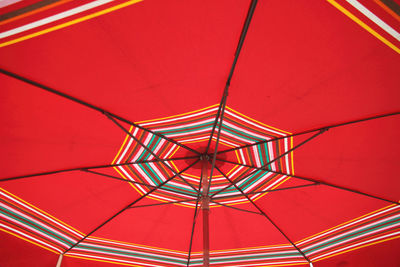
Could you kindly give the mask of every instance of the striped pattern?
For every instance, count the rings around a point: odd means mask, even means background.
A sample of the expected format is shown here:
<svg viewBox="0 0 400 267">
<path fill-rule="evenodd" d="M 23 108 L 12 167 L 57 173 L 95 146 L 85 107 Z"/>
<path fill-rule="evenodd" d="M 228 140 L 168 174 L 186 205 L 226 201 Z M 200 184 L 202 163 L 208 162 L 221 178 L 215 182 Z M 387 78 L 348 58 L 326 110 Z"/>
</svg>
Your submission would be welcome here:
<svg viewBox="0 0 400 267">
<path fill-rule="evenodd" d="M 148 121 L 140 122 L 139 125 L 166 136 L 188 146 L 206 147 L 209 139 L 218 109 L 218 104 L 203 109 L 176 116 Z M 229 148 L 238 147 L 273 138 L 287 136 L 287 132 L 262 124 L 232 109 L 227 106 L 224 118 L 220 139 L 220 143 Z M 292 148 L 290 138 L 285 138 L 276 141 L 231 152 L 230 158 L 235 159 L 237 163 L 242 163 L 260 167 Z M 232 165 L 227 173 L 228 177 L 234 181 L 240 180 L 237 185 L 245 192 L 275 188 L 288 179 L 289 177 L 260 171 L 244 179 L 252 170 L 247 167 Z M 148 163 L 123 166 L 114 168 L 123 178 L 156 186 L 172 176 L 161 163 Z M 154 154 L 163 159 L 172 158 L 175 153 L 182 148 L 150 133 L 141 130 L 132 126 L 129 131 L 144 144 L 148 146 Z M 154 157 L 140 145 L 135 142 L 131 137 L 127 135 L 113 163 L 127 163 L 154 159 Z M 163 190 L 158 190 L 151 194 L 152 198 L 164 201 L 179 201 L 188 197 L 187 193 L 195 197 L 196 193 L 191 186 L 176 178 L 162 187 L 176 191 L 176 193 Z M 236 189 L 232 187 L 220 194 L 222 204 L 235 204 L 249 201 Z M 292 155 L 288 154 L 270 165 L 270 169 L 288 174 L 292 173 Z M 216 170 L 213 174 L 210 190 L 210 195 L 232 184 Z M 199 188 L 200 178 L 198 173 L 190 170 L 182 174 L 183 178 L 195 188 Z M 138 185 L 132 185 L 141 194 L 148 192 L 151 188 Z M 179 172 L 178 166 L 182 166 L 177 162 L 172 161 L 165 163 Z M 195 202 L 185 202 L 183 206 L 194 207 Z M 261 194 L 251 196 L 255 201 Z M 215 133 L 212 148 L 215 144 L 216 134 Z M 218 206 L 213 202 L 210 206 Z"/>
<path fill-rule="evenodd" d="M 400 205 L 392 205 L 358 218 L 303 240 L 296 244 L 312 261 L 316 261 L 359 248 L 392 239 L 400 237 Z"/>
<path fill-rule="evenodd" d="M 61 0 L 56 1 L 40 1 L 44 4 L 38 3 L 32 5 L 16 11 L 4 14 L 0 16 L 0 47 L 6 46 L 54 31 L 105 14 L 136 3 L 142 0 L 85 0 L 81 1 Z"/>
<path fill-rule="evenodd" d="M 75 243 L 84 236 L 83 234 L 48 214 L 40 210 L 19 198 L 0 188 L 0 229 L 11 234 L 43 247 L 51 251 L 60 253 Z"/>
<path fill-rule="evenodd" d="M 210 251 L 210 263 L 214 266 L 243 266 L 241 267 L 250 266 L 289 266 L 293 265 L 306 264 L 307 262 L 299 252 L 290 245 L 277 245 L 273 246 L 258 247 L 250 248 L 246 248 L 217 251 Z M 202 252 L 195 252 L 189 266 L 202 266 Z"/>
<path fill-rule="evenodd" d="M 394 0 L 325 0 L 328 2 L 349 18 L 386 45 L 395 51 L 400 54 L 400 7 Z"/>
<path fill-rule="evenodd" d="M 400 207 L 396 205 L 391 205 L 347 222 L 297 242 L 296 245 L 314 262 L 353 250 L 400 237 Z M 58 254 L 61 253 L 84 236 L 84 234 L 5 190 L 0 188 L 0 230 L 13 235 Z M 65 256 L 112 263 L 139 266 L 186 266 L 188 252 L 180 251 L 123 242 L 91 236 L 68 252 Z M 305 264 L 304 258 L 289 244 L 279 244 L 279 245 L 211 251 L 211 265 L 216 266 L 287 266 Z M 202 252 L 192 252 L 190 266 L 202 266 Z"/>
</svg>

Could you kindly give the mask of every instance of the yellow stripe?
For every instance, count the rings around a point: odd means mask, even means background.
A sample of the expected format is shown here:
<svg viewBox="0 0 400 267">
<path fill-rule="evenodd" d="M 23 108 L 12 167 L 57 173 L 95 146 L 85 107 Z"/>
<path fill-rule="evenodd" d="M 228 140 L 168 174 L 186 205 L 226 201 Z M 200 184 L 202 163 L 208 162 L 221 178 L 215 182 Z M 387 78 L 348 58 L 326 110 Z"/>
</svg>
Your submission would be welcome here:
<svg viewBox="0 0 400 267">
<path fill-rule="evenodd" d="M 87 20 L 103 15 L 122 8 L 136 3 L 141 1 L 143 0 L 133 0 L 126 2 L 98 12 L 79 18 L 62 24 L 51 27 L 47 29 L 41 30 L 41 31 L 26 35 L 19 38 L 8 41 L 0 44 L 0 47 L 2 47 L 17 43 L 28 39 L 42 35 L 47 33 L 67 27 Z"/>
<path fill-rule="evenodd" d="M 193 111 L 188 112 L 176 115 L 169 116 L 161 118 L 148 120 L 137 122 L 138 124 L 141 123 L 146 123 L 159 121 L 174 118 L 184 116 L 200 112 L 205 110 L 215 108 L 213 107 L 219 106 L 219 104 L 215 104 L 204 108 Z"/>
<path fill-rule="evenodd" d="M 138 189 L 134 183 L 129 183 L 132 188 L 133 188 L 142 196 L 145 194 L 143 193 Z M 131 180 L 129 179 L 122 174 L 117 168 L 118 167 L 113 167 L 115 171 L 116 170 L 119 174 L 120 176 L 129 181 Z"/>
<path fill-rule="evenodd" d="M 288 134 L 292 134 L 291 133 L 277 128 L 271 126 L 264 123 L 258 121 L 243 114 L 233 109 L 226 106 L 226 109 L 230 110 L 232 112 L 237 114 L 238 115 L 245 117 L 245 118 L 254 122 L 260 124 L 264 126 L 275 130 L 278 131 Z"/>
<path fill-rule="evenodd" d="M 289 154 L 291 155 L 290 159 L 291 157 L 291 166 L 292 170 L 291 174 L 294 175 L 295 175 L 294 166 L 294 151 L 293 151 Z M 293 147 L 293 137 L 290 137 L 290 149 L 294 148 Z"/>
<path fill-rule="evenodd" d="M 82 259 L 94 261 L 104 262 L 109 263 L 122 265 L 129 266 L 137 267 L 141 267 L 143 265 L 137 265 L 125 263 L 123 263 L 116 261 L 112 261 L 99 259 L 87 257 L 76 256 L 74 255 L 65 254 L 65 256 L 69 257 Z"/>
<path fill-rule="evenodd" d="M 331 230 L 333 230 L 340 227 L 350 223 L 368 216 L 379 212 L 383 210 L 388 209 L 396 205 L 394 204 L 392 204 L 390 205 L 377 210 L 371 212 L 356 218 L 343 223 L 335 226 L 333 227 L 318 233 L 311 236 L 305 238 L 296 242 L 296 244 L 306 240 L 322 234 Z"/>
<path fill-rule="evenodd" d="M 121 241 L 99 237 L 91 236 L 91 238 L 96 239 L 107 241 L 115 242 L 123 244 L 137 246 L 146 248 L 159 249 L 157 250 L 168 251 L 175 252 L 184 254 L 187 252 L 183 251 L 175 250 L 163 248 L 151 246 L 140 244 L 133 243 Z"/>
<path fill-rule="evenodd" d="M 366 247 L 377 244 L 388 241 L 395 239 L 396 239 L 400 238 L 400 234 L 399 236 L 397 236 L 385 239 L 371 243 L 367 244 L 354 248 L 350 249 L 334 254 L 328 256 L 315 260 L 315 262 L 326 259 L 330 258 L 334 256 L 335 256 L 349 252 Z"/>
<path fill-rule="evenodd" d="M 69 225 L 57 218 L 42 210 L 33 205 L 26 201 L 11 193 L 0 187 L 0 190 L 7 194 L 8 195 L 26 204 L 37 211 L 44 214 L 53 219 L 61 224 L 62 224 L 67 228 L 74 230 L 76 232 L 81 234 L 82 235 L 86 235 L 80 231 Z"/>
<path fill-rule="evenodd" d="M 4 229 L 0 228 L 0 231 L 2 231 L 12 235 L 18 238 L 23 239 L 23 240 L 40 247 L 57 254 L 61 254 L 60 253 L 51 249 L 40 244 L 26 238 L 19 235 L 15 233 L 13 233 Z"/>
<path fill-rule="evenodd" d="M 119 156 L 129 137 L 129 135 L 127 134 L 124 141 L 123 142 L 123 143 L 120 148 L 117 154 L 114 159 L 111 163 L 112 164 L 114 164 L 117 159 L 118 155 Z M 132 133 L 133 126 L 131 126 L 129 130 L 130 133 Z"/>
<path fill-rule="evenodd" d="M 371 28 L 366 24 L 351 13 L 343 7 L 333 0 L 325 0 L 327 1 L 347 16 L 366 30 L 378 39 L 391 48 L 396 52 L 400 54 L 400 48 L 397 47 L 385 38 Z"/>
</svg>

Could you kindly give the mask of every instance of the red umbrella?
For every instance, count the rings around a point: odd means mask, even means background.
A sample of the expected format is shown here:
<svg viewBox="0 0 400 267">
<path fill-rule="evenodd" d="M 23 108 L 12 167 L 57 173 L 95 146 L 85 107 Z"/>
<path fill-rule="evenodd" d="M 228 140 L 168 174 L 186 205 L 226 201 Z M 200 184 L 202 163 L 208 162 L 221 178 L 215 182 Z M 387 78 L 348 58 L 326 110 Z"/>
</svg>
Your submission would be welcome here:
<svg viewBox="0 0 400 267">
<path fill-rule="evenodd" d="M 111 264 L 134 266 L 399 266 L 400 213 L 398 203 L 399 187 L 396 168 L 398 164 L 399 100 L 400 6 L 395 0 L 264 1 L 138 1 L 134 0 L 36 1 L 0 1 L 1 112 L 2 172 L 0 180 L 0 266 L 107 266 Z"/>
</svg>

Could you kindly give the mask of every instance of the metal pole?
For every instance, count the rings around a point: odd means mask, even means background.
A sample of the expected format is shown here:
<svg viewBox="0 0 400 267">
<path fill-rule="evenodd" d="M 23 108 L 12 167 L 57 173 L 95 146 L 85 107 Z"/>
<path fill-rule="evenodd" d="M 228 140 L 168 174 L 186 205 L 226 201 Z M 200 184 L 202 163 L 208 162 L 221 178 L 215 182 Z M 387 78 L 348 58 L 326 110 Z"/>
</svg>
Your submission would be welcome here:
<svg viewBox="0 0 400 267">
<path fill-rule="evenodd" d="M 59 256 L 56 266 L 57 267 L 61 267 L 62 260 L 63 258 L 63 256 L 62 252 Z"/>
<path fill-rule="evenodd" d="M 203 216 L 203 266 L 205 267 L 209 267 L 209 261 L 210 263 L 209 256 L 209 206 L 210 198 L 208 193 L 209 187 L 209 182 L 208 171 L 209 167 L 208 156 L 204 156 L 208 158 L 206 159 L 202 159 L 201 163 L 202 165 L 201 180 L 202 178 L 202 203 L 201 207 Z"/>
</svg>

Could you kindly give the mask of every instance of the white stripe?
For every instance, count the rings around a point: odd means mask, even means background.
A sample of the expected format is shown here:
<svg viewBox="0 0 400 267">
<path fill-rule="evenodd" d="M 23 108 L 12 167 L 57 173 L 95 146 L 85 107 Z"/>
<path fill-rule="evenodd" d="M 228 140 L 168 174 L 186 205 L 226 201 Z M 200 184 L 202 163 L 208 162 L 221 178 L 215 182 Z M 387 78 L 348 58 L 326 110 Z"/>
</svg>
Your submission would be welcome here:
<svg viewBox="0 0 400 267">
<path fill-rule="evenodd" d="M 194 135 L 200 133 L 206 132 L 211 130 L 212 128 L 211 126 L 204 129 L 200 130 L 198 130 L 190 132 L 189 135 Z M 164 136 L 172 137 L 176 137 L 188 135 L 188 134 L 188 133 L 171 134 L 167 134 L 169 133 L 163 135 L 166 135 Z"/>
<path fill-rule="evenodd" d="M 264 127 L 251 121 L 250 121 L 243 117 L 240 117 L 233 113 L 228 110 L 225 111 L 225 112 L 230 115 L 243 121 L 247 122 L 247 123 L 252 125 L 258 128 L 262 129 L 266 131 L 272 132 L 281 136 L 286 136 L 286 134 L 281 132 L 276 131 L 272 129 Z"/>
<path fill-rule="evenodd" d="M 221 143 L 225 143 L 232 146 L 236 147 L 239 146 L 239 145 L 226 140 L 221 136 L 220 140 L 218 141 Z M 215 140 L 218 138 L 214 137 L 213 136 L 213 140 Z"/>
<path fill-rule="evenodd" d="M 153 136 L 154 135 L 149 133 L 146 138 L 144 142 L 142 142 L 144 146 L 141 145 L 140 144 L 140 148 L 139 150 L 135 155 L 132 160 L 132 162 L 138 161 L 137 160 L 142 154 L 143 153 L 144 153 L 145 148 L 143 147 L 146 146 L 147 147 L 150 141 Z M 147 149 L 146 152 L 148 152 Z"/>
<path fill-rule="evenodd" d="M 2 8 L 13 4 L 19 2 L 23 0 L 3 0 L 1 1 L 0 2 L 0 8 Z"/>
<path fill-rule="evenodd" d="M 243 149 L 239 149 L 240 156 L 243 163 L 244 164 L 246 165 L 247 163 L 245 157 L 243 153 Z"/>
<path fill-rule="evenodd" d="M 258 153 L 258 149 L 257 146 L 252 146 L 253 154 L 256 161 L 256 165 L 257 167 L 261 167 L 262 166 L 260 160 Z"/>
<path fill-rule="evenodd" d="M 221 134 L 225 134 L 224 135 L 232 137 L 234 139 L 242 141 L 243 143 L 250 144 L 253 142 L 255 142 L 235 135 L 230 133 L 223 130 L 221 130 Z"/>
<path fill-rule="evenodd" d="M 383 213 L 389 212 L 389 211 L 400 208 L 400 206 L 396 205 L 396 206 L 384 210 L 377 213 L 372 214 L 368 216 L 364 217 L 360 219 L 344 225 L 340 227 L 333 229 L 324 233 L 298 243 L 296 243 L 296 245 L 300 245 L 311 241 L 313 240 L 329 234 L 333 232 L 347 227 L 362 221 L 367 220 L 373 217 L 375 217 Z"/>
<path fill-rule="evenodd" d="M 151 185 L 156 186 L 156 185 L 152 180 L 140 167 L 141 166 L 134 165 L 133 167 L 138 171 L 147 182 Z"/>
<path fill-rule="evenodd" d="M 277 265 L 288 264 L 301 263 L 305 263 L 305 261 L 299 261 L 291 260 L 293 261 L 277 262 L 267 263 L 269 265 L 266 265 L 266 263 L 248 264 L 244 265 L 228 265 L 225 267 L 240 267 L 257 266 L 270 266 Z"/>
<path fill-rule="evenodd" d="M 359 2 L 356 0 L 345 0 L 349 3 L 359 11 L 380 27 L 389 34 L 397 40 L 400 41 L 400 34 L 390 26 L 383 21 Z"/>
<path fill-rule="evenodd" d="M 271 142 L 269 142 L 268 144 L 267 142 L 269 158 L 270 159 L 269 162 L 273 161 L 275 158 L 273 147 Z M 271 166 L 271 170 L 276 171 L 276 161 L 271 164 L 270 164 L 266 166 Z"/>
<path fill-rule="evenodd" d="M 158 152 L 163 146 L 165 142 L 166 144 L 166 140 L 165 139 L 161 139 L 161 140 L 157 146 L 154 150 L 153 152 L 156 156 Z M 152 154 L 151 157 L 148 159 L 152 159 L 155 158 Z"/>
<path fill-rule="evenodd" d="M 157 174 L 161 179 L 163 182 L 167 180 L 166 179 L 164 175 L 160 172 L 157 166 L 153 163 L 149 163 L 149 164 L 152 168 Z"/>
<path fill-rule="evenodd" d="M 202 115 L 208 113 L 210 113 L 217 110 L 217 107 L 211 109 L 185 116 L 176 118 L 168 119 L 163 120 L 154 122 L 142 123 L 139 125 L 144 126 L 145 126 L 157 124 L 161 124 L 163 123 L 175 121 L 180 120 L 184 120 L 184 119 L 193 117 Z"/>
<path fill-rule="evenodd" d="M 291 250 L 291 251 L 286 250 L 284 251 L 266 252 L 254 253 L 250 253 L 235 255 L 216 256 L 211 256 L 211 259 L 214 260 L 229 258 L 235 258 L 254 257 L 256 256 L 261 257 L 268 258 L 268 256 L 279 254 L 295 253 L 299 255 L 289 256 L 292 257 L 302 257 L 302 255 L 297 252 L 299 251 L 295 250 Z M 258 261 L 262 259 L 254 259 Z"/>
<path fill-rule="evenodd" d="M 393 216 L 367 225 L 363 227 L 354 229 L 355 230 L 345 232 L 345 233 L 338 235 L 336 235 L 328 239 L 325 239 L 317 243 L 311 245 L 301 249 L 306 250 L 310 248 L 312 248 L 324 243 L 328 242 L 343 236 L 348 235 L 357 231 L 359 231 L 369 227 L 373 226 L 382 222 L 385 222 L 390 219 L 400 217 L 400 215 L 396 215 L 398 216 Z M 398 225 L 400 225 L 400 221 L 399 223 L 381 228 L 374 231 L 368 232 L 357 236 L 329 246 L 330 247 L 338 246 L 338 245 L 346 243 L 352 240 L 360 238 L 366 236 L 371 235 L 375 233 L 383 231 L 386 229 L 394 227 Z M 309 254 L 313 254 L 318 252 L 318 251 L 326 249 L 327 248 L 324 248 L 311 253 Z"/>
<path fill-rule="evenodd" d="M 263 182 L 268 179 L 270 175 L 271 176 L 274 174 L 269 172 L 270 173 L 268 173 L 260 178 L 258 178 L 256 182 L 255 182 L 250 186 L 244 190 L 246 193 L 252 191 L 252 189 L 258 185 L 259 184 Z M 262 190 L 269 190 L 269 188 L 273 187 L 273 184 L 270 185 L 264 189 Z M 274 183 L 276 183 L 280 180 L 278 179 L 279 180 Z"/>
<path fill-rule="evenodd" d="M 16 223 L 18 225 L 19 225 L 26 230 L 29 229 L 29 231 L 34 232 L 43 237 L 46 239 L 50 239 L 64 247 L 68 248 L 69 246 L 66 244 L 44 233 L 40 231 L 39 231 L 32 227 L 26 224 L 24 224 L 19 221 L 0 213 L 0 217 L 2 217 L 9 221 Z"/>
<path fill-rule="evenodd" d="M 72 253 L 68 252 L 67 255 L 73 255 L 78 256 L 91 258 L 100 259 L 106 260 L 119 262 L 124 263 L 136 264 L 139 266 L 145 266 L 160 267 L 160 265 L 148 264 L 147 263 L 131 261 L 121 260 L 115 258 L 101 257 L 92 255 L 76 253 Z M 178 264 L 181 266 L 187 266 L 184 264 Z M 176 262 L 175 264 L 177 264 Z"/>
<path fill-rule="evenodd" d="M 92 249 L 101 248 L 115 250 L 115 252 L 110 254 L 116 254 L 121 255 L 117 253 L 121 251 L 122 251 L 130 253 L 136 253 L 151 256 L 157 256 L 157 257 L 170 259 L 177 260 L 181 260 L 181 258 L 176 256 L 170 256 L 162 255 L 155 253 L 144 252 L 139 250 L 130 249 L 114 248 L 116 247 L 102 245 L 94 244 L 85 242 L 81 244 L 87 246 L 94 248 Z M 85 250 L 84 248 L 80 248 L 78 247 L 73 250 Z M 135 256 L 131 256 L 125 255 L 123 256 L 135 258 Z M 93 252 L 93 250 L 87 250 L 85 251 L 89 251 Z M 105 253 L 103 252 L 99 252 L 95 251 L 98 253 Z M 136 256 L 136 258 L 140 258 L 140 256 Z"/>
<path fill-rule="evenodd" d="M 288 153 L 285 157 L 286 169 L 286 173 L 290 174 L 291 173 L 291 169 L 289 163 L 289 157 L 290 153 Z M 284 138 L 284 145 L 285 149 L 284 153 L 285 153 L 289 150 L 288 145 L 288 138 Z"/>
<path fill-rule="evenodd" d="M 28 219 L 43 227 L 43 228 L 47 230 L 51 230 L 60 235 L 66 239 L 74 243 L 79 240 L 69 238 L 71 237 L 67 236 L 55 228 L 51 227 L 50 225 L 46 225 L 30 216 L 28 214 L 24 214 L 7 205 L 0 203 L 0 206 L 4 207 L 6 209 L 10 210 L 15 213 L 19 215 L 25 219 Z"/>
<path fill-rule="evenodd" d="M 266 135 L 261 135 L 254 132 L 251 132 L 241 127 L 239 127 L 230 123 L 226 121 L 224 121 L 224 125 L 227 125 L 231 127 L 240 132 L 246 133 L 252 136 L 260 138 L 266 140 L 270 140 L 271 138 Z"/>
<path fill-rule="evenodd" d="M 179 141 L 183 144 L 187 142 L 197 141 L 204 140 L 208 140 L 209 138 L 208 136 L 204 136 L 202 137 L 194 138 L 190 139 L 186 139 Z"/>
<path fill-rule="evenodd" d="M 277 246 L 266 247 L 256 248 L 252 248 L 250 249 L 246 248 L 242 249 L 238 249 L 234 250 L 234 249 L 226 251 L 211 251 L 210 254 L 211 255 L 227 253 L 227 254 L 241 252 L 239 253 L 252 251 L 267 250 L 277 249 L 288 248 L 293 248 L 293 246 L 289 245 L 283 245 L 279 246 L 279 245 Z M 298 250 L 293 250 L 293 252 L 296 252 Z M 292 250 L 287 250 L 290 251 Z"/>
<path fill-rule="evenodd" d="M 138 245 L 122 243 L 123 242 L 114 241 L 99 239 L 91 237 L 89 237 L 85 240 L 90 240 L 99 242 L 104 243 L 114 244 L 127 247 L 138 248 L 148 250 L 156 251 L 164 253 L 169 253 L 186 256 L 188 254 L 186 253 L 180 253 L 176 251 L 162 250 L 164 249 L 158 249 L 150 247 L 146 247 Z"/>
<path fill-rule="evenodd" d="M 80 13 L 111 2 L 115 0 L 97 0 L 81 6 L 71 9 L 55 15 L 36 21 L 11 30 L 0 33 L 0 39 L 3 38 L 7 37 L 26 31 L 43 25 L 48 24 L 67 17 Z"/>
<path fill-rule="evenodd" d="M 20 204 L 19 205 L 24 207 L 35 213 L 44 218 L 50 221 L 71 233 L 72 233 L 82 238 L 83 236 L 82 234 L 68 227 L 67 227 L 59 222 L 44 214 L 37 210 L 32 208 L 24 203 L 0 191 L 0 194 L 16 203 Z"/>
<path fill-rule="evenodd" d="M 186 124 L 182 124 L 175 126 L 168 127 L 162 128 L 157 128 L 153 130 L 160 132 L 159 131 L 171 130 L 176 129 L 180 129 L 193 126 L 197 126 L 198 125 L 203 124 L 214 121 L 216 119 L 210 118 L 212 119 L 209 119 L 198 121 L 192 123 Z"/>
<path fill-rule="evenodd" d="M 400 234 L 400 231 L 396 232 L 382 236 L 368 240 L 351 245 L 340 249 L 336 250 L 330 252 L 319 256 L 311 259 L 314 260 L 333 254 L 334 254 L 341 251 L 358 246 L 368 243 L 373 243 L 374 241 L 378 241 L 378 240 L 393 236 L 399 234 Z"/>
<path fill-rule="evenodd" d="M 158 249 L 150 247 L 144 247 L 139 245 L 127 244 L 123 243 L 104 240 L 93 238 L 87 238 L 87 240 L 91 240 L 97 242 L 101 242 L 107 244 L 113 244 L 126 247 L 129 248 L 137 248 L 146 250 L 159 252 L 163 253 L 172 254 L 178 255 L 185 256 L 188 254 L 186 253 L 180 253 L 176 251 L 172 251 L 160 249 Z"/>
<path fill-rule="evenodd" d="M 34 240 L 34 241 L 39 243 L 47 247 L 49 247 L 61 253 L 64 252 L 58 248 L 55 247 L 38 239 L 37 239 L 32 236 L 26 234 L 18 230 L 8 227 L 8 226 L 1 223 L 0 222 L 0 226 L 4 228 L 19 234 L 29 239 Z"/>
<path fill-rule="evenodd" d="M 168 158 L 169 156 L 174 150 L 177 145 L 175 144 L 173 144 L 173 145 L 166 155 L 165 154 L 164 158 Z"/>
<path fill-rule="evenodd" d="M 118 166 L 118 167 L 125 175 L 126 176 L 130 179 L 129 180 L 137 182 L 136 181 L 136 180 L 129 175 L 122 166 Z M 138 184 L 135 184 L 135 187 L 139 188 L 139 189 L 142 193 L 146 193 L 148 191 L 144 190 L 142 186 Z"/>
</svg>

